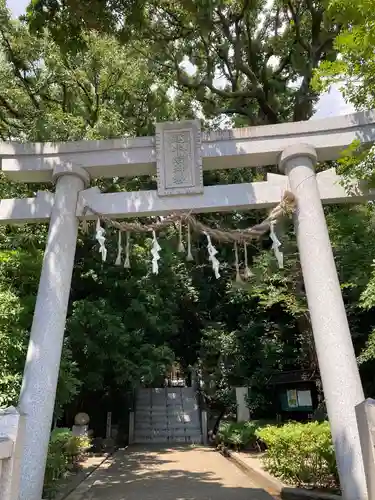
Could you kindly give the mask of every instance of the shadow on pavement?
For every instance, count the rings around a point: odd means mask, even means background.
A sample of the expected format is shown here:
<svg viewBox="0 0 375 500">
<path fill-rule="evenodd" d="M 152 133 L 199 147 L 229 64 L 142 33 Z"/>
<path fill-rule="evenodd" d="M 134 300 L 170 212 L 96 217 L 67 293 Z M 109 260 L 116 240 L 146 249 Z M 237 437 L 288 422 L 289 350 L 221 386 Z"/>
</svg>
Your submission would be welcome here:
<svg viewBox="0 0 375 500">
<path fill-rule="evenodd" d="M 178 446 L 171 449 L 158 446 L 148 446 L 146 447 L 133 447 L 129 450 L 117 452 L 106 465 L 95 473 L 95 481 L 87 496 L 82 497 L 86 500 L 176 500 L 274 500 L 274 497 L 262 489 L 252 485 L 251 481 L 240 471 L 212 449 L 199 447 Z"/>
</svg>

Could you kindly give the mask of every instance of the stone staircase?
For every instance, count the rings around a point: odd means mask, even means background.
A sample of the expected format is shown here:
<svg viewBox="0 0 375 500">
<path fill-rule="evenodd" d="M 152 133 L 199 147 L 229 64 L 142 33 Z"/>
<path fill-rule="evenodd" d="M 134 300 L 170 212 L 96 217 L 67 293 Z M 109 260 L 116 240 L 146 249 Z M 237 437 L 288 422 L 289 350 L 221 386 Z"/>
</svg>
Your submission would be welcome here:
<svg viewBox="0 0 375 500">
<path fill-rule="evenodd" d="M 194 393 L 192 388 L 184 388 L 170 388 L 140 389 L 137 394 L 134 424 L 134 443 L 202 443 L 202 438 L 201 427 L 199 410 Z"/>
</svg>

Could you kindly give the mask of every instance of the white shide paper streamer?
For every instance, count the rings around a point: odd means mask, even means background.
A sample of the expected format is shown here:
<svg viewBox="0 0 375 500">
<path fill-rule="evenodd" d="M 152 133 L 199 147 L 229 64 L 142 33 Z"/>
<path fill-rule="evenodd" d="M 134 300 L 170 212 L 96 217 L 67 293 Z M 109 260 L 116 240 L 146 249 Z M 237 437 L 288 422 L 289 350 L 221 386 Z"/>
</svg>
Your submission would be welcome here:
<svg viewBox="0 0 375 500">
<path fill-rule="evenodd" d="M 118 233 L 118 246 L 117 255 L 115 263 L 116 266 L 120 266 L 122 262 L 122 249 L 121 234 L 121 230 L 119 230 Z"/>
<path fill-rule="evenodd" d="M 216 256 L 218 252 L 214 246 L 212 244 L 211 239 L 207 232 L 203 232 L 206 236 L 207 240 L 207 248 L 209 256 L 209 260 L 212 264 L 212 268 L 214 272 L 216 279 L 220 278 L 219 267 L 220 269 L 220 264 Z"/>
<path fill-rule="evenodd" d="M 130 262 L 130 234 L 127 230 L 126 235 L 126 242 L 125 253 L 124 268 L 128 269 L 131 267 Z"/>
<path fill-rule="evenodd" d="M 283 254 L 280 250 L 281 243 L 278 238 L 275 232 L 275 226 L 276 222 L 272 221 L 270 225 L 270 237 L 273 243 L 272 242 L 272 247 L 280 269 L 283 269 Z"/>
<path fill-rule="evenodd" d="M 161 248 L 157 240 L 155 231 L 153 231 L 153 240 L 151 252 L 153 258 L 152 259 L 152 270 L 153 274 L 158 274 L 159 268 L 158 264 L 158 260 L 160 260 L 160 256 L 159 253 L 161 249 Z"/>
<path fill-rule="evenodd" d="M 100 219 L 98 217 L 96 227 L 96 240 L 98 241 L 99 245 L 99 253 L 101 254 L 103 263 L 105 261 L 106 261 L 107 254 L 107 250 L 105 246 L 105 235 L 104 237 L 105 231 L 103 227 L 102 227 L 100 223 Z"/>
</svg>

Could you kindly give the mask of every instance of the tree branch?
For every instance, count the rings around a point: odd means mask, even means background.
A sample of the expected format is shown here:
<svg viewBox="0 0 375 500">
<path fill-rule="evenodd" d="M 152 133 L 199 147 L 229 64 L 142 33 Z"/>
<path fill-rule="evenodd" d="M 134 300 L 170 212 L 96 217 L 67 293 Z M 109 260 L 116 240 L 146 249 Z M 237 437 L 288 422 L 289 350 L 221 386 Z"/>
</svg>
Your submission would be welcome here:
<svg viewBox="0 0 375 500">
<path fill-rule="evenodd" d="M 15 118 L 20 118 L 22 117 L 21 113 L 18 112 L 4 97 L 0 95 L 0 104 L 5 108 L 6 108 L 9 113 Z"/>
<path fill-rule="evenodd" d="M 299 44 L 310 54 L 311 50 L 311 48 L 309 44 L 305 42 L 301 34 L 300 27 L 300 19 L 297 13 L 294 9 L 292 2 L 289 0 L 288 2 L 288 6 L 292 16 L 292 20 L 294 21 L 294 25 L 296 36 L 297 39 Z M 286 14 L 287 16 L 287 11 Z"/>
<path fill-rule="evenodd" d="M 38 109 L 40 109 L 40 105 L 35 96 L 31 90 L 29 86 L 28 80 L 22 75 L 20 70 L 10 42 L 6 36 L 2 28 L 0 31 L 8 53 L 11 62 L 14 68 L 16 75 L 21 82 L 30 98 L 34 106 Z"/>
<path fill-rule="evenodd" d="M 234 91 L 236 92 L 228 91 L 223 90 L 225 89 L 220 89 L 214 86 L 209 80 L 205 79 L 192 81 L 192 80 L 185 76 L 185 74 L 177 64 L 176 68 L 177 76 L 179 82 L 186 87 L 192 89 L 198 89 L 202 87 L 206 87 L 219 96 L 227 99 L 242 98 L 256 98 L 257 94 L 256 92 L 247 90 L 248 91 Z"/>
</svg>

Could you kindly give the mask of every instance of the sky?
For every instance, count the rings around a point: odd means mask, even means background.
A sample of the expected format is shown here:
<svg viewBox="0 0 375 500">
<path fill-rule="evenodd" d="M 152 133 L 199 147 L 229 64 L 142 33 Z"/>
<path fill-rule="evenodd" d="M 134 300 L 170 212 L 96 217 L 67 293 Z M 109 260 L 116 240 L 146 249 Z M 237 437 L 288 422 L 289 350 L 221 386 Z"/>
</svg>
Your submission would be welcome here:
<svg viewBox="0 0 375 500">
<path fill-rule="evenodd" d="M 346 103 L 337 86 L 332 86 L 330 91 L 322 95 L 317 105 L 315 115 L 310 119 L 316 119 L 347 114 L 351 113 L 355 110 L 351 105 Z M 24 13 L 28 4 L 30 3 L 30 0 L 7 0 L 7 3 L 14 17 L 18 17 Z"/>
<path fill-rule="evenodd" d="M 7 3 L 8 7 L 12 12 L 14 17 L 17 17 L 21 15 L 25 12 L 27 6 L 30 2 L 30 0 L 7 0 Z"/>
</svg>

